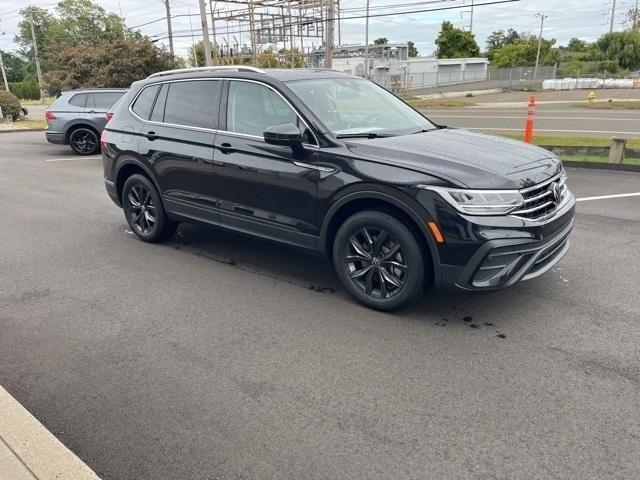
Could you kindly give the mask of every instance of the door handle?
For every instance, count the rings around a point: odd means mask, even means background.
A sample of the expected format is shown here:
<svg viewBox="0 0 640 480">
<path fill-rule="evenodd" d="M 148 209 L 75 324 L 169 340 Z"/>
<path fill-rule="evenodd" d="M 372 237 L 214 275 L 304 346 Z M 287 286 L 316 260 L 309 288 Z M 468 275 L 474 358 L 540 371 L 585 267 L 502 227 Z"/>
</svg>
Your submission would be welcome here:
<svg viewBox="0 0 640 480">
<path fill-rule="evenodd" d="M 219 145 L 215 146 L 221 153 L 225 154 L 229 154 L 234 152 L 235 151 L 230 143 L 225 142 Z"/>
<path fill-rule="evenodd" d="M 150 131 L 142 135 L 144 136 L 144 137 L 151 141 L 155 140 L 159 138 L 154 131 Z"/>
</svg>

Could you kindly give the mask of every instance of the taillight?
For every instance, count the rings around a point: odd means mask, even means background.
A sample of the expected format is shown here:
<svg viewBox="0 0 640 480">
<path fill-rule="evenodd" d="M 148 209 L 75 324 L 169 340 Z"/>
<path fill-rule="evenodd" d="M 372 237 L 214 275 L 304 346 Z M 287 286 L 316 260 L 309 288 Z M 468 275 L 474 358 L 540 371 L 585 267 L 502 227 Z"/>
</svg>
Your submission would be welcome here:
<svg viewBox="0 0 640 480">
<path fill-rule="evenodd" d="M 106 115 L 106 121 L 109 122 L 113 117 L 114 113 L 112 112 L 108 112 Z"/>
<path fill-rule="evenodd" d="M 48 110 L 46 110 L 44 114 L 45 118 L 45 120 L 50 121 L 54 120 L 57 118 L 54 113 Z"/>
<path fill-rule="evenodd" d="M 107 134 L 106 130 L 103 130 L 101 134 L 100 141 L 100 145 L 106 147 L 108 142 L 107 141 Z"/>
</svg>

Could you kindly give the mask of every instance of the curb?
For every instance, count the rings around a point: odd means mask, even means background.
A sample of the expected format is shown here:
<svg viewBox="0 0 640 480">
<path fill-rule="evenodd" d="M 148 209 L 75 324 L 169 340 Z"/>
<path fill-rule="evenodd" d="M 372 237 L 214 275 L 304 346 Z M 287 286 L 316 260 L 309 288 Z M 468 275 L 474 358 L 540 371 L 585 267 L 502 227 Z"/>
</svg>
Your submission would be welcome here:
<svg viewBox="0 0 640 480">
<path fill-rule="evenodd" d="M 4 130 L 0 130 L 0 134 L 7 133 L 26 132 L 33 132 L 42 131 L 43 133 L 44 129 L 42 128 L 28 128 L 24 129 L 18 129 Z"/>
<path fill-rule="evenodd" d="M 0 387 L 0 478 L 15 480 L 100 480 L 96 474 L 72 452 L 67 448 L 34 417 L 11 396 L 4 388 Z"/>
<path fill-rule="evenodd" d="M 584 162 L 568 161 L 562 160 L 562 164 L 566 167 L 577 168 L 593 169 L 602 170 L 619 171 L 636 172 L 640 172 L 640 165 L 620 164 L 607 163 L 593 162 Z"/>
</svg>

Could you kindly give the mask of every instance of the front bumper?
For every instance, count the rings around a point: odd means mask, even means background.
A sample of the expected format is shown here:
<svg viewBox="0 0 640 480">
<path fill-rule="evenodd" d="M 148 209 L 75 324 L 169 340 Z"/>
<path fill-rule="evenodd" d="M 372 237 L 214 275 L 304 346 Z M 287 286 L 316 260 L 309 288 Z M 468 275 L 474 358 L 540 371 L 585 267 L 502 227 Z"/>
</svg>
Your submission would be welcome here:
<svg viewBox="0 0 640 480">
<path fill-rule="evenodd" d="M 518 282 L 535 278 L 548 271 L 560 261 L 568 251 L 570 246 L 569 237 L 574 225 L 575 199 L 570 192 L 554 216 L 541 223 L 510 217 L 476 217 L 460 216 L 449 211 L 447 221 L 441 209 L 440 221 L 445 225 L 445 236 L 447 240 L 440 250 L 440 282 L 441 290 L 447 293 L 498 290 L 510 287 Z M 457 228 L 457 232 L 452 228 L 454 224 Z"/>
<path fill-rule="evenodd" d="M 570 244 L 569 237 L 574 224 L 572 220 L 558 232 L 544 240 L 523 242 L 519 240 L 502 239 L 489 241 L 479 248 L 464 267 L 448 265 L 442 265 L 442 281 L 444 290 L 480 291 L 498 290 L 509 287 L 520 281 L 536 278 L 549 270 L 559 262 L 568 251 Z"/>
</svg>

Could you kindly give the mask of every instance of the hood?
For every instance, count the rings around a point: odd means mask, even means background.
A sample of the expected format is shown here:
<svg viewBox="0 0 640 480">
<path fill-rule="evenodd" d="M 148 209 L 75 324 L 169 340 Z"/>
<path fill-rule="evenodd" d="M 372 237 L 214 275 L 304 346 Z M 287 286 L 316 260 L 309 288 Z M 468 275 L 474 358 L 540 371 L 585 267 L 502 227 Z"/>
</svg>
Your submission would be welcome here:
<svg viewBox="0 0 640 480">
<path fill-rule="evenodd" d="M 449 181 L 459 186 L 482 189 L 506 189 L 523 188 L 546 180 L 556 174 L 561 168 L 561 162 L 554 154 L 541 148 L 514 140 L 457 129 L 444 128 L 418 134 L 374 139 L 348 139 L 348 148 L 359 156 L 390 165 L 401 166 L 429 174 Z"/>
</svg>

